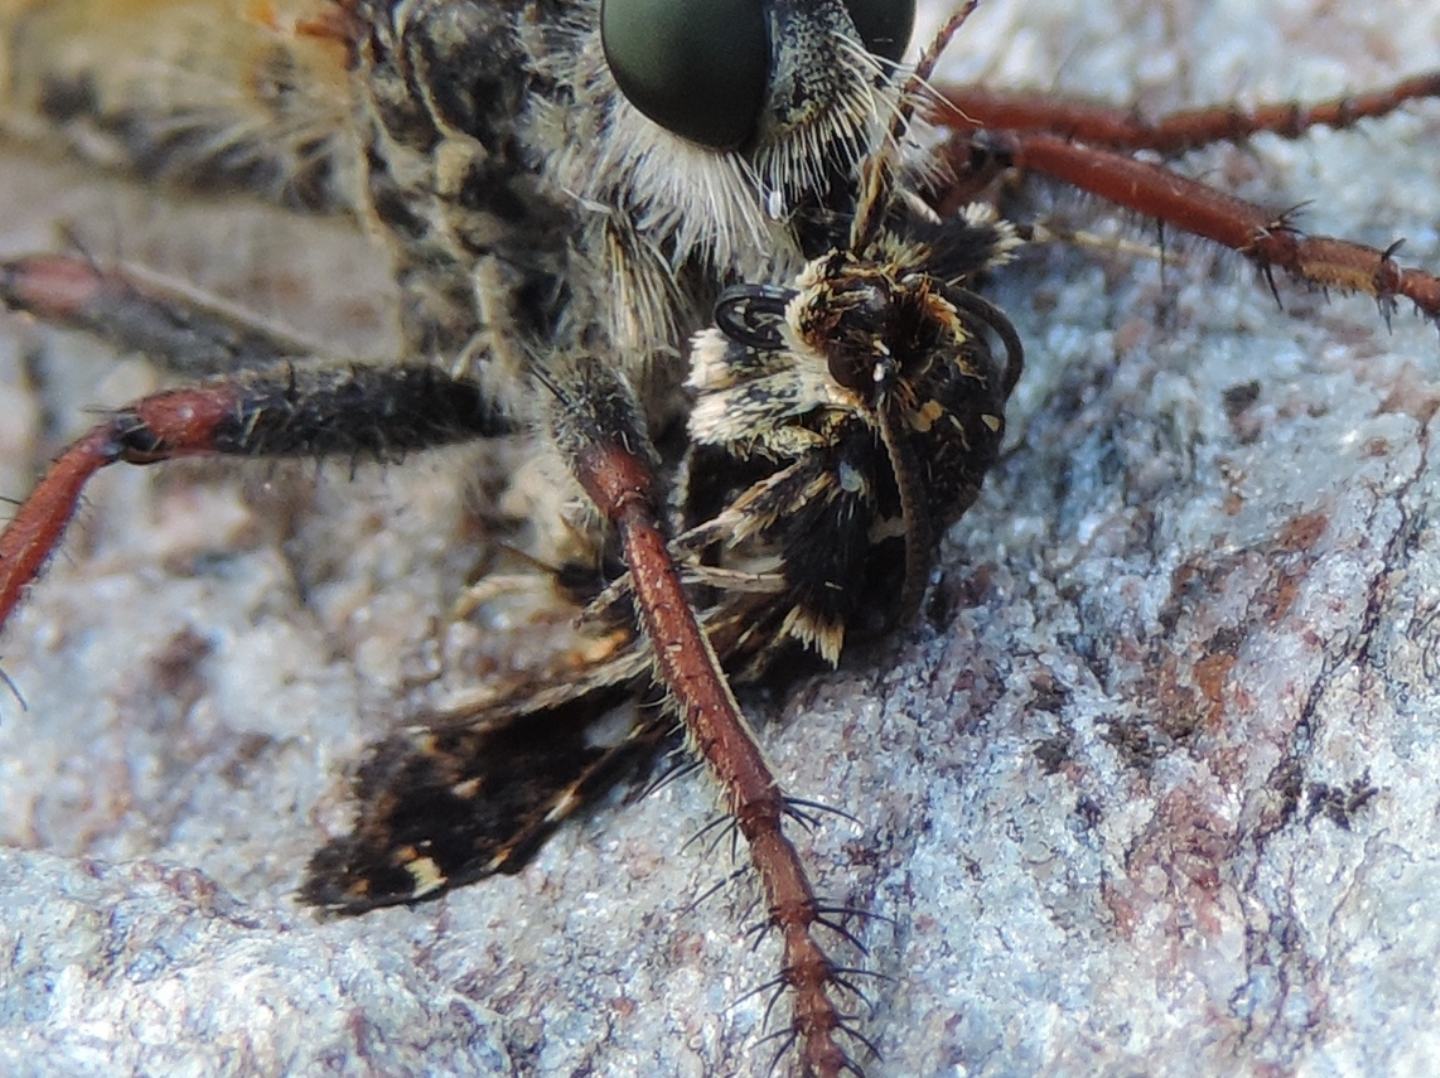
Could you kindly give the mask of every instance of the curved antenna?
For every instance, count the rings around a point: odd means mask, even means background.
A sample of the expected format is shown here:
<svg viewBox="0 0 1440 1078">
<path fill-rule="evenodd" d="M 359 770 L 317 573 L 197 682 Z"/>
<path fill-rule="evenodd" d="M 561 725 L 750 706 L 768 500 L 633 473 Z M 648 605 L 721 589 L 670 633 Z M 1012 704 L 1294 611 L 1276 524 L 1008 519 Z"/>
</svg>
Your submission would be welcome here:
<svg viewBox="0 0 1440 1078">
<path fill-rule="evenodd" d="M 893 197 L 894 179 L 903 138 L 911 123 L 917 103 L 934 70 L 939 58 L 954 36 L 978 6 L 979 0 L 968 0 L 959 10 L 948 18 L 919 58 L 901 89 L 899 102 L 887 131 L 874 152 L 862 162 L 856 211 L 851 230 L 849 248 L 858 253 L 872 241 Z"/>
<path fill-rule="evenodd" d="M 796 294 L 794 289 L 771 285 L 740 284 L 731 286 L 722 291 L 714 306 L 713 315 L 716 327 L 728 338 L 746 346 L 764 350 L 773 350 L 783 346 L 783 337 L 776 323 L 783 322 L 787 305 Z"/>
<path fill-rule="evenodd" d="M 1007 358 L 1002 385 L 1005 398 L 1009 397 L 1023 370 L 1024 362 L 1024 348 L 1018 332 L 1006 314 L 997 306 L 978 294 L 963 288 L 951 285 L 941 285 L 940 291 L 946 301 L 950 303 L 963 315 L 967 315 L 992 330 L 1005 346 Z"/>
</svg>

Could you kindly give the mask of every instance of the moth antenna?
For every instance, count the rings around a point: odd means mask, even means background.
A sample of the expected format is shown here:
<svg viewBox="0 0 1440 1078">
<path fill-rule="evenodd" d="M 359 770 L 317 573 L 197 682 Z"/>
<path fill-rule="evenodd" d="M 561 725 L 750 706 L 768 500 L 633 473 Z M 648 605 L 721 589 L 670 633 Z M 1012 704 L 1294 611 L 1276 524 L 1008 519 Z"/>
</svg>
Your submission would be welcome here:
<svg viewBox="0 0 1440 1078">
<path fill-rule="evenodd" d="M 912 121 L 916 107 L 941 55 L 951 40 L 978 6 L 979 0 L 968 1 L 945 21 L 931 42 L 922 53 L 902 87 L 898 104 L 884 138 L 880 140 L 877 149 L 862 162 L 856 212 L 851 230 L 849 247 L 852 251 L 861 252 L 873 241 L 875 233 L 891 201 L 899 155 L 904 136 Z"/>
</svg>

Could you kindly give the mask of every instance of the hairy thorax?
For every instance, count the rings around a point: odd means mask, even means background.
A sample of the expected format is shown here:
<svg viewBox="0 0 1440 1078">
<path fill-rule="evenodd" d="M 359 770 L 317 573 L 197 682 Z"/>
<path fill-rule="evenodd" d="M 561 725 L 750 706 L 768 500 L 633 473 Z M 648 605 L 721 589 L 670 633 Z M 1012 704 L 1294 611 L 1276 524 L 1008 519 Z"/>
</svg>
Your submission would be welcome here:
<svg viewBox="0 0 1440 1078">
<path fill-rule="evenodd" d="M 208 194 L 241 191 L 312 212 L 354 214 L 382 239 L 395 261 L 406 361 L 434 360 L 478 376 L 515 411 L 515 365 L 587 351 L 625 369 L 653 401 L 664 402 L 683 374 L 686 341 L 706 323 L 717 290 L 737 280 L 787 279 L 811 256 L 833 243 L 853 166 L 894 86 L 886 68 L 863 48 L 842 0 L 765 5 L 770 47 L 763 98 L 749 134 L 735 148 L 717 149 L 677 136 L 639 110 L 618 88 L 602 43 L 600 0 L 0 0 L 0 77 L 9 132 L 62 138 L 86 157 L 131 173 Z"/>
<path fill-rule="evenodd" d="M 852 58 L 863 53 L 839 1 L 806 16 L 803 34 L 778 26 L 766 105 L 753 137 L 740 149 L 714 150 L 676 136 L 642 114 L 618 89 L 601 42 L 599 0 L 499 4 L 470 0 L 357 0 L 353 60 L 359 92 L 364 202 L 397 256 L 408 338 L 416 351 L 473 369 L 486 363 L 512 364 L 517 346 L 533 358 L 596 351 L 662 392 L 676 386 L 688 337 L 705 324 L 718 287 L 737 279 L 791 275 L 802 262 L 802 248 L 829 242 L 834 206 L 823 205 L 838 177 L 849 173 L 889 84 L 875 65 Z"/>
</svg>

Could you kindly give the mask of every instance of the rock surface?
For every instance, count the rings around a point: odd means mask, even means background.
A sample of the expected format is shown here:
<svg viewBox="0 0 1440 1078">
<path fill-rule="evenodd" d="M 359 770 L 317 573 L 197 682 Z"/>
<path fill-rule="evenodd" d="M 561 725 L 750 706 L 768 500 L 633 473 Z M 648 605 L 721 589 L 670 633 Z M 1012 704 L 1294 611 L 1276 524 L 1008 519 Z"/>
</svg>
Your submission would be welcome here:
<svg viewBox="0 0 1440 1078">
<path fill-rule="evenodd" d="M 782 782 L 855 814 L 857 826 L 830 817 L 801 843 L 825 893 L 893 919 L 855 923 L 885 981 L 869 982 L 879 1074 L 1418 1073 L 1440 1056 L 1440 789 L 1439 479 L 1427 456 L 1440 390 L 1436 329 L 1402 309 L 1390 332 L 1369 302 L 1317 296 L 1280 281 L 1282 311 L 1238 259 L 1182 242 L 1163 270 L 1144 256 L 1067 247 L 1029 253 L 995 288 L 1026 340 L 1031 363 L 1010 413 L 1012 448 L 977 507 L 950 533 L 922 623 L 773 699 L 748 700 Z M 774 975 L 774 947 L 743 945 L 744 887 L 691 903 L 731 869 L 728 851 L 680 846 L 712 817 L 712 794 L 693 776 L 637 804 L 613 803 L 559 834 L 528 869 L 420 907 L 320 923 L 291 899 L 309 850 L 347 821 L 343 767 L 399 716 L 502 670 L 513 647 L 500 624 L 447 628 L 443 615 L 484 551 L 461 455 L 384 471 L 200 464 L 105 474 L 59 560 L 3 640 L 4 667 L 30 705 L 0 704 L 0 1071 L 7 1073 L 765 1073 L 761 999 L 736 1000 Z M 988 3 L 953 49 L 956 76 L 1136 102 L 1151 114 L 1200 102 L 1330 96 L 1440 63 L 1440 14 L 1352 4 L 1073 5 Z M 0 250 L 52 249 L 56 220 L 76 220 L 117 251 L 256 304 L 293 324 L 363 349 L 384 322 L 384 267 L 338 230 L 202 204 L 181 210 L 5 151 Z M 1303 225 L 1380 245 L 1405 235 L 1409 262 L 1440 268 L 1440 102 L 1357 130 L 1192 154 L 1184 170 L 1280 209 L 1309 200 Z M 83 405 L 119 402 L 156 384 L 145 364 L 5 319 L 0 324 L 0 491 L 21 494 L 46 455 L 84 426 Z M 1105 210 L 1061 197 L 1055 212 L 1105 232 Z"/>
</svg>

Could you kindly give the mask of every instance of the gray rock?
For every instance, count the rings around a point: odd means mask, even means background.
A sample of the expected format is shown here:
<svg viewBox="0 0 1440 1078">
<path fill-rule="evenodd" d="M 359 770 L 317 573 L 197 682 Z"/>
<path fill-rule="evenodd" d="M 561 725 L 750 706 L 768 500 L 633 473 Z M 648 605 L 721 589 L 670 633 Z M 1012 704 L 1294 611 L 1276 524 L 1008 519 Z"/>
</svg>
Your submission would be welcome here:
<svg viewBox="0 0 1440 1078">
<path fill-rule="evenodd" d="M 1279 285 L 1283 311 L 1237 258 L 1181 241 L 1163 268 L 1141 255 L 1065 247 L 1030 253 L 995 289 L 1027 341 L 1031 363 L 1010 413 L 1012 448 L 980 502 L 948 536 L 922 622 L 775 698 L 747 699 L 784 784 L 854 814 L 798 837 L 826 895 L 894 920 L 858 920 L 874 1009 L 862 1026 L 884 1052 L 880 1074 L 1422 1073 L 1439 1057 L 1440 757 L 1437 482 L 1428 460 L 1440 365 L 1435 328 L 1402 309 L 1390 331 L 1370 303 Z M 528 869 L 420 907 L 319 922 L 290 898 L 310 849 L 347 823 L 344 769 L 366 743 L 415 708 L 502 674 L 540 627 L 447 622 L 449 603 L 492 548 L 467 478 L 488 465 L 453 453 L 383 471 L 202 463 L 105 474 L 58 560 L 3 641 L 4 665 L 30 706 L 0 705 L 0 1069 L 8 1073 L 765 1073 L 764 997 L 735 1002 L 776 973 L 774 944 L 746 947 L 750 894 L 743 880 L 694 903 L 733 868 L 728 848 L 680 847 L 713 816 L 713 792 L 695 776 L 630 805 L 625 794 L 559 833 Z M 1173 11 L 1138 2 L 1090 6 L 988 4 L 953 50 L 957 75 L 1138 102 L 1152 114 L 1201 101 L 1327 96 L 1435 65 L 1440 13 L 1312 3 Z M 94 242 L 256 304 L 292 324 L 364 349 L 385 319 L 383 268 L 337 229 L 205 204 L 178 207 L 6 150 L 0 250 L 51 248 L 56 219 L 77 220 Z M 1440 104 L 1349 131 L 1192 155 L 1184 169 L 1279 209 L 1310 199 L 1303 225 L 1381 245 L 1405 235 L 1409 262 L 1440 267 Z M 20 494 L 46 455 L 84 426 L 83 404 L 121 401 L 156 384 L 145 364 L 8 319 L 0 323 L 0 491 Z M 1105 209 L 1061 196 L 1052 212 L 1106 233 Z"/>
</svg>

